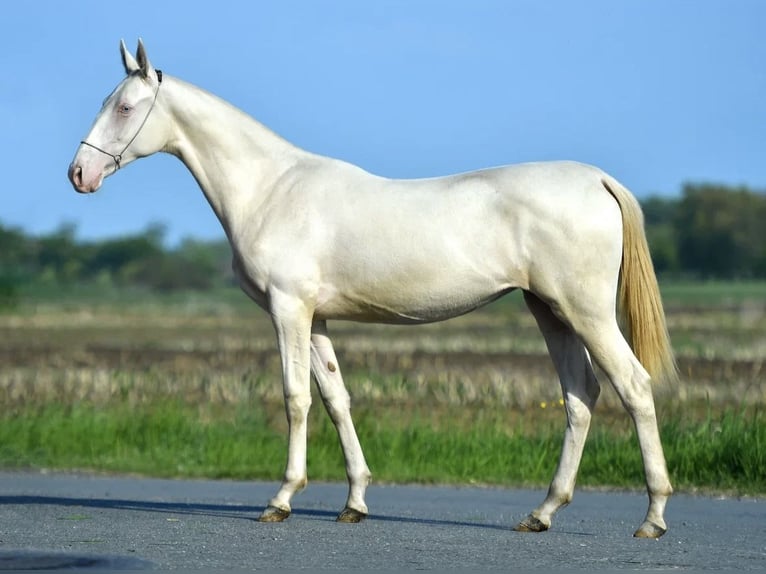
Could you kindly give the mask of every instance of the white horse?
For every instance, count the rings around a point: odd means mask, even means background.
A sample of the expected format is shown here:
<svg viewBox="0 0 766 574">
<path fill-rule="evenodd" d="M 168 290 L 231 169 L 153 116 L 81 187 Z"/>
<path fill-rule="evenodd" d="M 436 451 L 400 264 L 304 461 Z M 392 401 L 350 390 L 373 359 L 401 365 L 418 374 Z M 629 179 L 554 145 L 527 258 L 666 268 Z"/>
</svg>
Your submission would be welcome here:
<svg viewBox="0 0 766 574">
<path fill-rule="evenodd" d="M 261 521 L 282 521 L 291 514 L 291 497 L 306 485 L 307 416 L 310 405 L 310 376 L 313 372 L 324 405 L 337 429 L 345 460 L 350 491 L 339 521 L 358 522 L 369 513 L 364 497 L 371 476 L 352 421 L 349 398 L 326 326 L 327 319 L 406 324 L 434 322 L 464 314 L 519 288 L 539 325 L 560 378 L 568 419 L 560 460 L 545 500 L 514 528 L 521 531 L 546 531 L 556 511 L 570 502 L 592 412 L 600 391 L 590 359 L 600 364 L 634 422 L 642 454 L 649 500 L 648 512 L 635 536 L 657 538 L 667 531 L 663 513 L 672 490 L 659 437 L 650 379 L 676 375 L 659 293 L 644 234 L 642 214 L 635 198 L 617 181 L 596 167 L 570 162 L 521 164 L 432 179 L 394 180 L 372 175 L 353 165 L 296 148 L 241 111 L 209 93 L 154 69 L 140 40 L 135 57 L 120 43 L 126 78 L 111 92 L 69 167 L 68 176 L 78 193 L 96 192 L 105 178 L 133 160 L 161 151 L 176 155 L 191 171 L 221 223 L 233 249 L 233 268 L 243 290 L 272 316 L 281 356 L 289 440 L 286 467 L 281 487 L 260 516 Z M 618 291 L 633 350 L 621 334 L 615 311 Z"/>
</svg>

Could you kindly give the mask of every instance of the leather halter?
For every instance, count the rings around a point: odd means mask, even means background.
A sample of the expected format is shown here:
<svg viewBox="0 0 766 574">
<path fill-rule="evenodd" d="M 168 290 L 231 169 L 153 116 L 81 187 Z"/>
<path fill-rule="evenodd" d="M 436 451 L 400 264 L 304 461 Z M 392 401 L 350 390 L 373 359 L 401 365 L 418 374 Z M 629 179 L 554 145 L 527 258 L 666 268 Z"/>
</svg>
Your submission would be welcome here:
<svg viewBox="0 0 766 574">
<path fill-rule="evenodd" d="M 116 171 L 120 169 L 123 154 L 124 154 L 139 134 L 144 126 L 155 105 L 163 77 L 161 70 L 156 70 L 158 81 L 158 85 L 151 105 L 147 113 L 136 132 L 119 154 L 113 154 L 95 145 L 83 140 L 79 143 L 90 147 L 102 153 L 111 157 L 115 163 L 116 167 Z"/>
</svg>

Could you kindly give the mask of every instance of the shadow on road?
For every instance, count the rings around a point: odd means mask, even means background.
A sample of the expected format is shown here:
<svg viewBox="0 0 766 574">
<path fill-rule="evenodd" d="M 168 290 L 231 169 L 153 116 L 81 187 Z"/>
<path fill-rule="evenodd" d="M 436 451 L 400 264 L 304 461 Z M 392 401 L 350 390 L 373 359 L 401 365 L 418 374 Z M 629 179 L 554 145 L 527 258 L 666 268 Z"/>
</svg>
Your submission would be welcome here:
<svg viewBox="0 0 766 574">
<path fill-rule="evenodd" d="M 61 570 L 132 571 L 152 569 L 154 565 L 150 562 L 133 557 L 113 556 L 87 555 L 59 552 L 20 550 L 0 550 L 0 571 L 38 571 Z"/>
<path fill-rule="evenodd" d="M 266 507 L 260 506 L 173 502 L 158 502 L 139 500 L 87 498 L 25 495 L 14 495 L 12 496 L 0 496 L 0 506 L 13 505 L 27 506 L 32 505 L 128 510 L 242 519 L 257 522 L 257 518 Z M 460 526 L 509 531 L 513 529 L 508 526 L 476 522 L 383 515 L 370 515 L 367 520 L 374 521 L 440 526 Z M 293 508 L 292 515 L 323 519 L 335 519 L 338 513 L 326 510 Z"/>
</svg>

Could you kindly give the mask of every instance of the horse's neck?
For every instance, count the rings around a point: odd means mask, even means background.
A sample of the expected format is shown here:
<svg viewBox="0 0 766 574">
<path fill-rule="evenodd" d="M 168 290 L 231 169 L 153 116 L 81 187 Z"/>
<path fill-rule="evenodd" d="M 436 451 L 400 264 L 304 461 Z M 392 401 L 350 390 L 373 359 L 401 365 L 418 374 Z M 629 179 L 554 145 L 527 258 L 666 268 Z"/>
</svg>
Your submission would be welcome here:
<svg viewBox="0 0 766 574">
<path fill-rule="evenodd" d="M 251 117 L 223 100 L 201 89 L 176 79 L 170 79 L 167 92 L 170 112 L 175 122 L 175 133 L 166 150 L 180 158 L 194 176 L 228 235 L 238 222 L 253 215 L 252 211 L 267 197 L 275 182 L 305 153 L 278 136 Z"/>
</svg>

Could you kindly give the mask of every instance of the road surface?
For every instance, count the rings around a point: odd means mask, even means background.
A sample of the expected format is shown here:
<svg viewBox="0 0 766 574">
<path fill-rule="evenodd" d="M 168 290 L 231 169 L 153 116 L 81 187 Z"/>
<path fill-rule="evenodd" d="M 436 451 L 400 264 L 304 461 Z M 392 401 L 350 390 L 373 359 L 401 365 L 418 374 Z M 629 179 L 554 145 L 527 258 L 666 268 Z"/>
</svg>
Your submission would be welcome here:
<svg viewBox="0 0 766 574">
<path fill-rule="evenodd" d="M 542 534 L 516 533 L 510 528 L 542 499 L 544 491 L 472 487 L 371 486 L 367 494 L 371 516 L 360 525 L 338 524 L 333 519 L 345 501 L 345 484 L 311 484 L 294 499 L 293 515 L 282 524 L 261 524 L 255 520 L 278 484 L 261 482 L 168 480 L 64 474 L 0 472 L 0 570 L 45 568 L 201 570 L 356 569 L 412 570 L 416 569 L 509 570 L 619 570 L 704 570 L 711 569 L 766 570 L 766 501 L 709 498 L 683 495 L 673 496 L 666 511 L 670 531 L 659 541 L 633 539 L 631 534 L 642 520 L 647 501 L 643 494 L 616 492 L 577 492 L 572 505 L 560 512 L 551 531 Z"/>
</svg>

